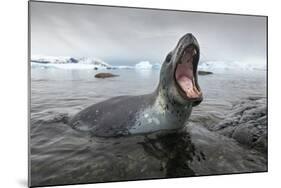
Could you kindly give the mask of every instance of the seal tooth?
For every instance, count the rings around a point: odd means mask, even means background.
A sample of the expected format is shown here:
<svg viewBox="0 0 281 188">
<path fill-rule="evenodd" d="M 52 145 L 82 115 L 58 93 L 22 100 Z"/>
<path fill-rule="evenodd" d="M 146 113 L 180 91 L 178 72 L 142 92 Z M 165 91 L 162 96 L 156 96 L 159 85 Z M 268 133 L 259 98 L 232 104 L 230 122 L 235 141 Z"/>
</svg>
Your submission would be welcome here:
<svg viewBox="0 0 281 188">
<path fill-rule="evenodd" d="M 192 55 L 193 55 L 193 56 L 197 54 L 197 50 L 195 48 Z"/>
<path fill-rule="evenodd" d="M 195 92 L 198 96 L 202 95 L 202 92 L 197 89 L 194 78 L 192 79 L 193 87 L 193 88 Z"/>
<path fill-rule="evenodd" d="M 189 88 L 188 91 L 187 96 L 191 97 L 192 98 L 196 96 L 196 94 L 192 88 Z"/>
<path fill-rule="evenodd" d="M 195 83 L 195 79 L 194 78 L 192 79 L 193 87 L 194 91 L 199 95 L 202 93 L 199 91 L 198 90 Z"/>
<path fill-rule="evenodd" d="M 196 93 L 200 93 L 199 92 L 196 86 L 193 87 L 193 88 Z"/>
</svg>

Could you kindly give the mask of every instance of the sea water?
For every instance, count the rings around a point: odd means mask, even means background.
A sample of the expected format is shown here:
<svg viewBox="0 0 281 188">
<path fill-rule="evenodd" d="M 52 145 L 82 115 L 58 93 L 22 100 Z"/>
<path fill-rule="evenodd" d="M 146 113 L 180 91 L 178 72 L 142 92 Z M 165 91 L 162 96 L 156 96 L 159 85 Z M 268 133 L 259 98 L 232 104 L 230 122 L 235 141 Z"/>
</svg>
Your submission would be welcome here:
<svg viewBox="0 0 281 188">
<path fill-rule="evenodd" d="M 258 153 L 243 147 L 233 140 L 212 132 L 199 123 L 195 124 L 194 128 L 189 132 L 177 134 L 170 133 L 161 137 L 153 135 L 142 135 L 119 138 L 97 138 L 85 133 L 77 132 L 67 125 L 67 120 L 81 110 L 90 105 L 121 95 L 140 95 L 150 93 L 156 89 L 159 79 L 159 70 L 151 69 L 147 70 L 127 69 L 105 70 L 94 70 L 90 69 L 78 70 L 72 69 L 68 70 L 49 68 L 31 68 L 31 107 L 30 138 L 30 169 L 32 185 L 46 185 L 114 181 L 158 178 L 250 172 L 266 170 L 266 159 Z M 240 101 L 249 97 L 266 97 L 266 71 L 259 70 L 239 71 L 226 70 L 215 72 L 211 75 L 199 76 L 199 83 L 204 95 L 204 101 L 198 106 L 194 108 L 190 119 L 202 119 L 206 124 L 220 120 L 231 110 L 232 106 Z M 103 79 L 95 78 L 95 74 L 106 71 L 120 76 L 116 77 Z M 189 121 L 185 125 L 189 127 Z"/>
</svg>

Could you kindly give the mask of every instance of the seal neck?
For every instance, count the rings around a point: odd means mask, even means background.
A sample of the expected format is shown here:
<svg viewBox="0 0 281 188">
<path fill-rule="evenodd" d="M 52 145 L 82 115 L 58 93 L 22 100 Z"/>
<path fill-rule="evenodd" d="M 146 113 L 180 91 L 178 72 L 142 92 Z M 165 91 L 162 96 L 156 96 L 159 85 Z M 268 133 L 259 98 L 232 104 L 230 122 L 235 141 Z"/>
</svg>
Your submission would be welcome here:
<svg viewBox="0 0 281 188">
<path fill-rule="evenodd" d="M 191 113 L 192 107 L 192 103 L 189 103 L 185 105 L 180 104 L 174 101 L 169 98 L 167 93 L 158 85 L 157 89 L 153 92 L 154 96 L 156 96 L 154 102 L 154 106 L 158 112 L 168 114 L 170 114 L 170 117 L 180 122 L 185 122 L 189 117 Z"/>
</svg>

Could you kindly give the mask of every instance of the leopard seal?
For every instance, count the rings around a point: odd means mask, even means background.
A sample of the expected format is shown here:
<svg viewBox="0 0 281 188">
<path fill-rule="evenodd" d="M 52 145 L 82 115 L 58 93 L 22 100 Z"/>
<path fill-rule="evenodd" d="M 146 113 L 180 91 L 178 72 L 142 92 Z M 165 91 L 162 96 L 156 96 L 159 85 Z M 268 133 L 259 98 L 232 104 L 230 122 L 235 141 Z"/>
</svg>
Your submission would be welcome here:
<svg viewBox="0 0 281 188">
<path fill-rule="evenodd" d="M 176 46 L 166 57 L 161 67 L 159 83 L 155 91 L 150 94 L 135 96 L 123 96 L 115 97 L 88 107 L 77 114 L 70 120 L 69 125 L 74 129 L 91 133 L 93 136 L 104 137 L 109 137 L 122 136 L 136 134 L 145 134 L 163 130 L 168 131 L 183 128 L 191 113 L 192 107 L 198 105 L 203 99 L 203 95 L 198 83 L 197 68 L 200 55 L 200 49 L 197 39 L 191 33 L 187 33 L 179 40 Z"/>
</svg>

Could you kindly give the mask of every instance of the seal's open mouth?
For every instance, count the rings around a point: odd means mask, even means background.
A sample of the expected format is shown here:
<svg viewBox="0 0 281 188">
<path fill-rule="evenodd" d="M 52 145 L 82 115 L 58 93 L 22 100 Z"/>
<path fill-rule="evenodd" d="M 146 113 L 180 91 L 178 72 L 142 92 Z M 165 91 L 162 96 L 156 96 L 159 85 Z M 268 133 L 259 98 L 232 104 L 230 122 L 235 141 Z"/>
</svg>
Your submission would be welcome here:
<svg viewBox="0 0 281 188">
<path fill-rule="evenodd" d="M 175 74 L 175 78 L 178 88 L 179 93 L 180 93 L 183 98 L 188 100 L 197 101 L 202 100 L 202 93 L 197 83 L 197 75 L 196 77 L 197 65 L 199 63 L 194 61 L 196 54 L 197 56 L 197 52 L 196 48 L 191 45 L 191 46 L 186 47 L 184 51 L 183 51 L 180 59 L 176 66 Z"/>
</svg>

